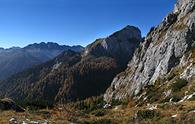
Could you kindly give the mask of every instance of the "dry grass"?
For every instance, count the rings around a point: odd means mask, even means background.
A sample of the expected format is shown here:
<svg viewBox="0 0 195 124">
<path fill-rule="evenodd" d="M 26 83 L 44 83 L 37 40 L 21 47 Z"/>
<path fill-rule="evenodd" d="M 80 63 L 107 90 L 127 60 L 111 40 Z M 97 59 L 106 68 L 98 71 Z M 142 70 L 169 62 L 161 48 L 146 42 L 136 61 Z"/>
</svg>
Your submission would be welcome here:
<svg viewBox="0 0 195 124">
<path fill-rule="evenodd" d="M 184 30 L 185 29 L 189 27 L 181 21 L 179 21 L 179 22 L 174 24 L 173 26 L 173 30 L 176 31 Z"/>
<path fill-rule="evenodd" d="M 155 43 L 155 47 L 156 46 L 162 43 L 165 38 L 166 32 L 167 34 L 167 29 L 163 29 L 165 30 L 161 31 L 158 37 L 158 39 Z"/>
<path fill-rule="evenodd" d="M 102 111 L 106 111 L 104 115 L 100 116 L 96 116 L 90 113 L 86 114 L 87 113 L 82 113 L 81 111 L 72 109 L 73 108 L 67 108 L 59 107 L 60 109 L 54 108 L 56 109 L 50 110 L 42 110 L 34 112 L 22 113 L 18 113 L 11 111 L 5 111 L 0 113 L 0 124 L 6 124 L 8 123 L 10 118 L 14 117 L 18 119 L 19 120 L 25 120 L 25 118 L 27 118 L 31 120 L 47 120 L 51 122 L 49 123 L 60 124 L 67 124 L 71 122 L 83 123 L 88 122 L 89 124 L 95 122 L 99 120 L 111 120 L 112 123 L 121 124 L 135 123 L 135 117 L 136 113 L 140 110 L 145 110 L 149 107 L 145 106 L 139 107 L 132 107 L 130 108 L 126 106 L 122 107 L 124 108 L 117 109 L 115 108 L 103 110 L 102 108 Z M 150 123 L 153 124 L 157 123 L 162 124 L 172 122 L 173 120 L 179 123 L 182 122 L 187 122 L 190 124 L 194 122 L 195 122 L 194 118 L 195 114 L 194 112 L 193 114 L 193 110 L 195 110 L 195 101 L 189 101 L 185 102 L 176 104 L 165 104 L 163 103 L 158 105 L 157 111 L 160 113 L 159 117 L 150 118 L 150 119 L 139 120 L 140 124 Z M 46 112 L 46 111 L 51 113 L 51 117 L 46 117 L 44 113 Z M 173 118 L 172 116 L 177 114 L 177 117 Z"/>
<path fill-rule="evenodd" d="M 195 50 L 192 50 L 192 58 L 191 56 L 192 62 L 195 62 Z"/>
</svg>

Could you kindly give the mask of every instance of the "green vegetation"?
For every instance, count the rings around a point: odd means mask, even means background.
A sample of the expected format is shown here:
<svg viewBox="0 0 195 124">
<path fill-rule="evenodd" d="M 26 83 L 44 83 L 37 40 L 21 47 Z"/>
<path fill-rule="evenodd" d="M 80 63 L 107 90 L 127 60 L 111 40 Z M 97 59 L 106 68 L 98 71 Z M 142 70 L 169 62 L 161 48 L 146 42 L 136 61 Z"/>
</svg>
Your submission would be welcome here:
<svg viewBox="0 0 195 124">
<path fill-rule="evenodd" d="M 167 78 L 168 81 L 170 81 L 177 75 L 175 73 L 171 73 Z"/>
<path fill-rule="evenodd" d="M 162 96 L 162 92 L 158 90 L 160 89 L 158 88 L 161 83 L 162 80 L 158 79 L 155 84 L 156 85 L 153 85 L 145 86 L 144 91 L 146 91 L 146 96 L 144 97 L 148 99 L 146 100 L 151 103 L 153 103 L 159 100 Z"/>
<path fill-rule="evenodd" d="M 150 119 L 155 118 L 160 116 L 160 113 L 155 110 L 139 110 L 137 113 L 137 117 L 140 119 Z"/>
<path fill-rule="evenodd" d="M 122 100 L 112 99 L 112 106 L 123 105 L 128 105 L 128 104 L 130 100 L 127 98 Z"/>
<path fill-rule="evenodd" d="M 176 83 L 173 83 L 171 87 L 173 92 L 180 91 L 181 89 L 181 88 L 185 87 L 188 83 L 186 80 L 178 78 L 175 82 Z"/>
<path fill-rule="evenodd" d="M 158 92 L 152 91 L 148 93 L 148 98 L 151 103 L 158 101 L 161 97 L 162 94 Z"/>
<path fill-rule="evenodd" d="M 40 100 L 34 100 L 28 101 L 30 100 L 21 101 L 17 100 L 16 103 L 21 106 L 25 108 L 29 108 L 31 110 L 36 110 L 40 109 L 53 108 L 54 107 L 54 103 L 52 101 L 48 101 L 39 99 Z"/>
<path fill-rule="evenodd" d="M 81 122 L 81 124 L 116 124 L 116 123 L 109 119 L 100 119 L 102 120 L 89 121 L 85 122 Z"/>
<path fill-rule="evenodd" d="M 95 110 L 103 108 L 103 107 L 105 103 L 103 99 L 103 96 L 98 96 L 100 97 L 92 97 L 85 100 L 80 101 L 74 104 L 75 107 L 80 110 L 84 111 L 88 113 Z"/>
<path fill-rule="evenodd" d="M 191 96 L 193 97 L 189 99 L 191 101 L 195 101 L 195 96 Z"/>
<path fill-rule="evenodd" d="M 172 97 L 172 101 L 175 102 L 177 102 L 181 100 L 183 98 L 181 96 L 177 95 L 173 95 Z"/>
<path fill-rule="evenodd" d="M 95 116 L 100 117 L 106 115 L 106 110 L 104 109 L 97 109 L 99 110 L 92 111 L 91 114 Z"/>
</svg>

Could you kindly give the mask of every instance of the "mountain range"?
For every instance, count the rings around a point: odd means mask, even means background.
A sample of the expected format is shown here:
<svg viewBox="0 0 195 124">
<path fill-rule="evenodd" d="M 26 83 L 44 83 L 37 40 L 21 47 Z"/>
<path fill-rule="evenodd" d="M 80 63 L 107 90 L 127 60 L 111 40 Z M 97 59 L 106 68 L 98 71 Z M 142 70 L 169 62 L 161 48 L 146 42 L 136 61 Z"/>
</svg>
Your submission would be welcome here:
<svg viewBox="0 0 195 124">
<path fill-rule="evenodd" d="M 84 49 L 83 48 L 82 46 L 73 46 L 59 45 L 56 43 L 49 42 L 47 43 L 41 42 L 43 43 L 37 44 L 37 43 L 29 45 L 23 48 L 18 47 L 14 47 L 7 49 L 0 48 L 0 80 L 6 79 L 7 78 L 12 75 L 22 71 L 33 66 L 40 64 L 52 59 L 57 56 L 64 51 L 69 50 L 69 49 L 78 52 L 79 52 Z"/>
<path fill-rule="evenodd" d="M 7 96 L 11 97 L 15 99 L 24 100 L 26 99 L 31 100 L 36 100 L 43 99 L 49 101 L 57 101 L 55 102 L 64 101 L 66 102 L 71 101 L 81 100 L 91 96 L 96 96 L 104 93 L 109 86 L 112 80 L 117 74 L 125 69 L 128 62 L 131 58 L 135 50 L 139 45 L 142 41 L 141 32 L 138 28 L 131 26 L 127 26 L 119 31 L 113 34 L 106 38 L 98 39 L 91 44 L 86 47 L 82 52 L 78 53 L 71 50 L 64 52 L 52 60 L 40 65 L 34 67 L 22 72 L 15 75 L 5 80 L 0 83 L 0 92 L 1 96 Z"/>
</svg>

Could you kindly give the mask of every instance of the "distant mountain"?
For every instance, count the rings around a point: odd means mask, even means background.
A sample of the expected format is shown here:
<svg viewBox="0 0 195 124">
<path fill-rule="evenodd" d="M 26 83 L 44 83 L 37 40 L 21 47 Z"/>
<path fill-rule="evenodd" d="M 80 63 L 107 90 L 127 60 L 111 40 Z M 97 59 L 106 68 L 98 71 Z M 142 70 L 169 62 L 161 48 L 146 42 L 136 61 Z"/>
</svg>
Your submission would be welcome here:
<svg viewBox="0 0 195 124">
<path fill-rule="evenodd" d="M 5 49 L 0 47 L 0 52 L 5 51 L 3 50 Z"/>
<path fill-rule="evenodd" d="M 45 43 L 41 42 L 43 43 L 37 44 L 37 43 L 29 45 L 23 48 L 15 47 L 14 47 L 7 49 L 0 48 L 0 80 L 6 79 L 8 77 L 12 75 L 22 71 L 35 65 L 37 65 L 45 62 L 52 59 L 60 54 L 64 51 L 69 50 L 69 49 L 74 51 L 79 52 L 84 48 L 80 46 L 72 46 L 59 45 L 56 43 L 50 43 L 52 42 Z"/>
<path fill-rule="evenodd" d="M 45 50 L 43 49 L 56 50 L 64 50 L 62 51 L 67 50 L 72 50 L 76 52 L 79 52 L 83 50 L 84 48 L 82 46 L 78 45 L 74 46 L 60 45 L 56 43 L 50 42 L 47 43 L 43 42 L 41 43 L 37 43 L 31 44 L 23 48 L 26 50 L 39 49 Z"/>
<path fill-rule="evenodd" d="M 137 28 L 132 26 L 128 26 L 106 38 L 99 39 L 87 46 L 83 52 L 79 53 L 70 50 L 64 52 L 54 59 L 48 62 L 32 68 L 15 75 L 4 81 L 0 83 L 0 96 L 7 96 L 11 97 L 15 99 L 24 100 L 37 100 L 41 99 L 58 102 L 63 101 L 67 102 L 69 101 L 73 101 L 99 95 L 105 92 L 105 90 L 109 87 L 112 80 L 119 72 L 123 71 L 126 67 L 127 63 L 132 56 L 135 50 L 139 45 L 142 40 L 140 30 Z"/>
</svg>

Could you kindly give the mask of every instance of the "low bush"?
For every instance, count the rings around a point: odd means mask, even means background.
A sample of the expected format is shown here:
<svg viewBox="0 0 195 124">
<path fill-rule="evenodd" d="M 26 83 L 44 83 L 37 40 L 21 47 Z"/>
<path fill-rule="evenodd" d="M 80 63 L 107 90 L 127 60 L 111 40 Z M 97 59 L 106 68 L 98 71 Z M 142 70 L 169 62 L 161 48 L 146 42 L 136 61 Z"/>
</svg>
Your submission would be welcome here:
<svg viewBox="0 0 195 124">
<path fill-rule="evenodd" d="M 37 109 L 38 109 L 53 108 L 54 104 L 52 101 L 40 100 L 28 100 L 20 101 L 16 100 L 16 103 L 21 106 L 25 108 L 28 108 L 32 110 Z"/>
<path fill-rule="evenodd" d="M 189 99 L 191 101 L 195 101 L 195 96 L 191 96 L 193 97 Z"/>
<path fill-rule="evenodd" d="M 172 101 L 175 102 L 177 102 L 181 100 L 183 98 L 181 96 L 177 95 L 173 95 L 172 97 Z"/>
<path fill-rule="evenodd" d="M 126 99 L 121 100 L 115 99 L 112 100 L 112 106 L 123 105 L 128 105 L 130 101 L 127 97 Z"/>
<path fill-rule="evenodd" d="M 175 73 L 171 73 L 167 78 L 168 81 L 172 80 L 176 75 Z"/>
<path fill-rule="evenodd" d="M 160 113 L 155 110 L 139 110 L 137 113 L 137 117 L 140 119 L 151 119 L 155 117 L 159 117 L 160 115 Z"/>
<path fill-rule="evenodd" d="M 102 120 L 97 120 L 84 122 L 81 122 L 81 124 L 116 124 L 116 123 L 109 119 L 100 119 Z"/>
<path fill-rule="evenodd" d="M 171 87 L 172 87 L 172 91 L 174 92 L 182 90 L 180 89 L 184 87 L 189 83 L 185 80 L 183 79 L 178 78 L 180 79 L 176 79 L 175 83 L 173 83 Z"/>
<path fill-rule="evenodd" d="M 85 100 L 79 101 L 73 105 L 76 107 L 76 108 L 84 111 L 88 113 L 95 110 L 100 109 L 105 105 L 105 103 L 102 96 L 98 96 L 100 97 L 92 97 Z"/>
<path fill-rule="evenodd" d="M 147 99 L 152 103 L 158 101 L 161 97 L 162 94 L 157 91 L 156 92 L 154 91 L 150 91 L 148 94 L 148 98 Z"/>
<path fill-rule="evenodd" d="M 98 117 L 103 116 L 107 113 L 106 112 L 104 109 L 100 109 L 96 110 L 90 113 L 93 115 Z"/>
</svg>

